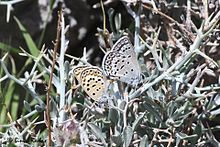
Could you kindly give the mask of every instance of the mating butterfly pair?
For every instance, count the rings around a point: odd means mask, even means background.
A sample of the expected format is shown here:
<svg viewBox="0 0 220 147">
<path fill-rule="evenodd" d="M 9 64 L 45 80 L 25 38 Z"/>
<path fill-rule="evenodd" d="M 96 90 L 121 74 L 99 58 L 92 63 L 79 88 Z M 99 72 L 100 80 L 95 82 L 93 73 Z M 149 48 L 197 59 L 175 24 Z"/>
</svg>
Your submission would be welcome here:
<svg viewBox="0 0 220 147">
<path fill-rule="evenodd" d="M 113 46 L 111 50 L 112 51 L 107 52 L 103 59 L 102 63 L 103 73 L 100 68 L 93 66 L 79 66 L 74 69 L 74 72 L 75 76 L 79 82 L 83 89 L 93 100 L 97 101 L 101 100 L 100 99 L 107 90 L 109 83 L 106 77 L 107 76 L 111 78 L 112 79 L 117 79 L 130 85 L 135 86 L 142 82 L 142 78 L 141 71 L 140 67 L 138 63 L 134 48 L 129 39 L 127 36 L 124 36 L 119 39 Z"/>
</svg>

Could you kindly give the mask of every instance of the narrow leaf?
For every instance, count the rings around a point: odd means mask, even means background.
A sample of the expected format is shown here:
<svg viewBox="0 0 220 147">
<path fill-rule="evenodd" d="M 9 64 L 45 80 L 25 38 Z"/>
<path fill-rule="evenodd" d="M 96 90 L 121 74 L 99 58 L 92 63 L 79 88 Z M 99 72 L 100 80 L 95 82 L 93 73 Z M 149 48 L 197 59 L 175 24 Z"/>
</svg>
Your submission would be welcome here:
<svg viewBox="0 0 220 147">
<path fill-rule="evenodd" d="M 14 17 L 14 18 L 18 25 L 20 30 L 21 31 L 27 45 L 31 54 L 36 57 L 37 55 L 38 57 L 39 51 L 36 45 L 30 35 L 27 31 L 26 29 L 16 17 Z"/>
<path fill-rule="evenodd" d="M 126 127 L 125 128 L 123 133 L 124 139 L 124 145 L 125 147 L 129 147 L 130 143 L 132 139 L 133 133 L 132 127 L 128 126 Z"/>
<path fill-rule="evenodd" d="M 148 139 L 147 135 L 144 135 L 140 142 L 139 147 L 149 147 Z"/>
<path fill-rule="evenodd" d="M 104 145 L 107 146 L 107 143 L 106 143 L 104 135 L 99 127 L 93 123 L 88 123 L 88 125 L 92 132 L 97 138 L 101 140 Z"/>
<path fill-rule="evenodd" d="M 110 143 L 112 144 L 115 143 L 113 144 L 117 144 L 117 146 L 121 146 L 122 144 L 122 139 L 121 135 L 112 135 L 111 138 L 112 143 Z"/>
<path fill-rule="evenodd" d="M 142 113 L 141 115 L 137 117 L 137 120 L 136 118 L 132 126 L 132 130 L 134 131 L 137 127 L 138 125 L 139 127 L 139 125 L 142 121 L 144 117 L 145 113 Z"/>
<path fill-rule="evenodd" d="M 30 104 L 26 101 L 24 101 L 24 105 L 25 109 L 29 112 L 31 112 L 31 108 Z"/>
<path fill-rule="evenodd" d="M 18 53 L 19 51 L 20 50 L 9 45 L 2 42 L 0 42 L 0 50 L 1 50 L 14 53 Z"/>
</svg>

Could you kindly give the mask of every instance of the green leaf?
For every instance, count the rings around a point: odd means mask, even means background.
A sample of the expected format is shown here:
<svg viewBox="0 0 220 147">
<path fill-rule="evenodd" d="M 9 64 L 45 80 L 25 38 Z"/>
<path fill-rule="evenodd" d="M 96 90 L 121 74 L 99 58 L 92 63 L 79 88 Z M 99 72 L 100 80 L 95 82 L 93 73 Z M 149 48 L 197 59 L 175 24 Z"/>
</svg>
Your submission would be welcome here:
<svg viewBox="0 0 220 147">
<path fill-rule="evenodd" d="M 193 134 L 196 134 L 198 136 L 197 139 L 193 140 L 191 143 L 192 146 L 196 146 L 194 145 L 196 144 L 198 139 L 202 136 L 202 125 L 201 127 L 200 123 L 198 123 L 195 128 L 193 132 Z"/>
<path fill-rule="evenodd" d="M 185 116 L 189 114 L 187 113 L 190 113 L 192 108 L 190 107 L 191 105 L 189 101 L 186 101 L 183 106 L 182 106 L 177 109 L 176 110 L 173 114 L 172 116 L 175 121 L 177 119 L 181 116 Z"/>
<path fill-rule="evenodd" d="M 88 123 L 88 125 L 92 132 L 92 134 L 96 136 L 97 138 L 101 140 L 105 147 L 106 145 L 107 147 L 107 144 L 105 140 L 105 135 L 104 135 L 99 127 L 93 123 Z"/>
<path fill-rule="evenodd" d="M 170 118 L 174 112 L 175 109 L 173 109 L 177 106 L 175 106 L 175 102 L 174 101 L 170 101 L 167 105 L 167 114 Z"/>
<path fill-rule="evenodd" d="M 112 135 L 111 138 L 112 143 L 110 144 L 114 144 L 113 143 L 117 145 L 118 147 L 122 146 L 122 142 L 123 143 L 121 135 Z"/>
<path fill-rule="evenodd" d="M 11 147 L 15 147 L 17 146 L 13 143 L 10 143 L 6 146 Z"/>
<path fill-rule="evenodd" d="M 1 109 L 0 107 L 0 124 L 3 124 L 4 121 L 6 121 L 6 114 L 8 110 L 11 114 L 13 114 L 17 112 L 17 107 L 10 107 L 11 103 L 12 103 L 14 98 L 16 97 L 14 96 L 18 96 L 15 93 L 15 82 L 11 80 L 7 82 L 2 85 L 0 85 L 1 86 L 3 86 L 3 91 L 2 89 L 0 93 L 1 104 L 2 104 L 7 107 L 3 109 L 2 108 L 0 105 Z M 11 66 L 11 70 L 12 74 L 15 74 L 16 72 L 16 68 L 14 60 L 9 58 L 10 59 L 11 63 L 12 64 L 8 64 L 8 62 L 9 60 L 5 61 L 7 67 L 9 65 Z M 11 109 L 8 109 L 9 108 Z"/>
<path fill-rule="evenodd" d="M 141 140 L 139 146 L 140 147 L 149 147 L 148 139 L 147 135 L 144 135 Z"/>
<path fill-rule="evenodd" d="M 133 132 L 137 127 L 138 125 L 139 127 L 139 125 L 142 121 L 144 117 L 144 115 L 147 113 L 143 113 L 137 117 L 134 122 L 132 126 L 132 127 Z"/>
<path fill-rule="evenodd" d="M 113 18 L 115 10 L 112 8 L 111 7 L 108 11 L 108 17 L 109 15 L 108 19 L 109 17 L 110 27 L 114 34 L 115 31 L 113 23 L 114 25 L 113 20 Z"/>
<path fill-rule="evenodd" d="M 162 121 L 161 117 L 159 113 L 160 112 L 156 112 L 158 111 L 154 108 L 156 107 L 151 107 L 154 106 L 147 103 L 143 103 L 143 106 L 145 110 L 146 110 L 156 118 L 158 119 L 156 120 Z"/>
<path fill-rule="evenodd" d="M 21 31 L 27 45 L 31 54 L 36 57 L 37 55 L 38 57 L 39 51 L 36 45 L 30 35 L 27 31 L 26 29 L 16 17 L 14 17 L 14 18 L 18 25 L 20 30 Z"/>
<path fill-rule="evenodd" d="M 110 108 L 109 113 L 109 118 L 113 123 L 117 124 L 119 120 L 119 116 L 118 111 L 112 108 Z"/>
<path fill-rule="evenodd" d="M 125 147 L 129 147 L 130 143 L 132 139 L 133 133 L 132 127 L 128 126 L 126 126 L 123 132 L 124 140 L 124 145 Z"/>
<path fill-rule="evenodd" d="M 126 104 L 126 103 L 123 99 L 119 105 L 119 108 L 123 110 L 125 108 Z"/>
<path fill-rule="evenodd" d="M 24 101 L 24 105 L 25 109 L 29 112 L 31 112 L 31 108 L 30 104 L 26 101 Z"/>
<path fill-rule="evenodd" d="M 121 14 L 119 13 L 117 13 L 114 18 L 115 20 L 115 25 L 116 31 L 120 30 L 121 26 Z"/>
<path fill-rule="evenodd" d="M 39 112 L 45 111 L 44 110 L 41 106 L 37 105 L 35 105 L 35 109 Z"/>
<path fill-rule="evenodd" d="M 179 134 L 178 132 L 176 136 L 182 140 L 196 141 L 195 140 L 197 139 L 198 135 L 197 134 L 189 135 L 182 133 L 179 132 Z"/>
<path fill-rule="evenodd" d="M 17 119 L 18 118 L 18 114 L 17 116 L 19 109 L 19 102 L 18 104 L 19 100 L 19 95 L 16 93 L 17 94 L 13 93 L 13 100 L 11 104 L 12 110 L 11 111 L 11 115 L 13 119 Z"/>
<path fill-rule="evenodd" d="M 4 51 L 15 53 L 18 53 L 19 51 L 20 50 L 9 45 L 2 42 L 0 42 L 0 49 Z"/>
</svg>

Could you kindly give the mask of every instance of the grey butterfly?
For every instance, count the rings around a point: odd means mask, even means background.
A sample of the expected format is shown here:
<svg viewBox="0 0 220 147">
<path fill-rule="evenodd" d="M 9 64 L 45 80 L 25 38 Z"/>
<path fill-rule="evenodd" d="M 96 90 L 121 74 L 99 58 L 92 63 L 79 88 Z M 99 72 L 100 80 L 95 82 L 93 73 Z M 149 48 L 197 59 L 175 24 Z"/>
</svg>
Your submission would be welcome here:
<svg viewBox="0 0 220 147">
<path fill-rule="evenodd" d="M 141 72 L 141 69 L 138 63 L 136 54 L 134 50 L 134 48 L 132 44 L 127 36 L 123 36 L 114 44 L 111 50 L 112 51 L 107 52 L 103 59 L 102 63 L 102 67 L 107 77 L 108 75 L 111 79 L 115 79 L 115 78 L 119 80 L 135 87 L 136 86 L 141 83 L 142 83 L 143 80 Z"/>
</svg>

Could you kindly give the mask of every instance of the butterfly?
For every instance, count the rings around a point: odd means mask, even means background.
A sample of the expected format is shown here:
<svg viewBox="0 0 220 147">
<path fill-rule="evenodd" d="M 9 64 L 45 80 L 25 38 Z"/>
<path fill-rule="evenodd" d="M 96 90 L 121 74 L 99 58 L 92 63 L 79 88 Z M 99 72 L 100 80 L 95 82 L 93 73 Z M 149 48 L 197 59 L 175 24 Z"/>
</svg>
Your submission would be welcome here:
<svg viewBox="0 0 220 147">
<path fill-rule="evenodd" d="M 107 90 L 109 83 L 107 80 L 107 79 L 103 74 L 102 70 L 100 68 L 93 66 L 76 66 L 78 67 L 74 68 L 73 73 L 74 73 L 76 78 L 79 82 L 82 88 L 88 95 L 91 98 L 95 101 L 99 101 L 102 97 L 103 98 Z"/>
<path fill-rule="evenodd" d="M 141 72 L 141 69 L 138 63 L 136 54 L 134 50 L 134 47 L 127 36 L 123 36 L 115 43 L 110 51 L 106 53 L 106 54 L 103 59 L 102 63 L 102 67 L 106 76 L 110 77 L 111 79 L 115 79 L 115 78 L 121 81 L 133 86 L 134 87 L 141 83 L 142 83 L 143 79 Z"/>
</svg>

